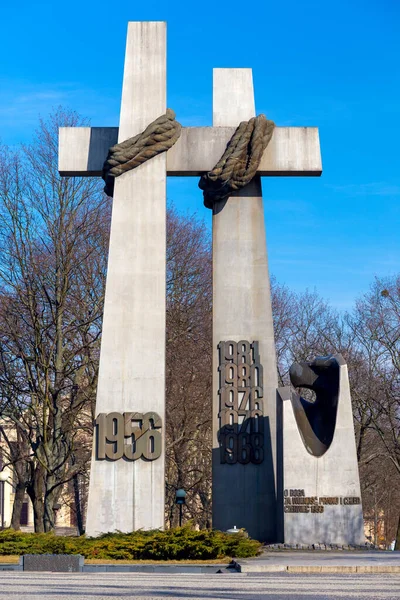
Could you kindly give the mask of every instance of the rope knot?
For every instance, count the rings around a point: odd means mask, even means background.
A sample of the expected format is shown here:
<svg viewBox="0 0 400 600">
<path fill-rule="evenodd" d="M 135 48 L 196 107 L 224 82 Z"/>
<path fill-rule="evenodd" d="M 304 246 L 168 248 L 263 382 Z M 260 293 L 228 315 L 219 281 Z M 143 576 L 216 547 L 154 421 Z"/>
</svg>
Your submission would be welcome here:
<svg viewBox="0 0 400 600">
<path fill-rule="evenodd" d="M 273 121 L 269 120 L 262 114 L 240 123 L 228 144 L 224 154 L 212 170 L 201 177 L 199 185 L 203 192 L 205 206 L 212 209 L 215 202 L 228 198 L 231 194 L 247 185 L 255 176 L 263 154 L 272 137 L 275 125 Z"/>
</svg>

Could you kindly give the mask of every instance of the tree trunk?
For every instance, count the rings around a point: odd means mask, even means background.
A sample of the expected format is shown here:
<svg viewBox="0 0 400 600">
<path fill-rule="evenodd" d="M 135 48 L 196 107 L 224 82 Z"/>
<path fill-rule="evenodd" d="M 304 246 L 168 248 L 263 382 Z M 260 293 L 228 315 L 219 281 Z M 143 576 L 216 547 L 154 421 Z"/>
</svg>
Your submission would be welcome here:
<svg viewBox="0 0 400 600">
<path fill-rule="evenodd" d="M 19 532 L 20 528 L 21 514 L 25 495 L 25 490 L 26 486 L 24 482 L 18 482 L 16 485 L 13 507 L 11 523 L 11 528 Z"/>
<path fill-rule="evenodd" d="M 50 492 L 46 492 L 44 499 L 44 531 L 47 532 L 53 531 L 55 527 L 55 516 L 54 506 L 56 502 L 57 498 L 57 494 L 55 488 Z M 49 485 L 52 481 L 47 480 L 46 484 Z"/>
<path fill-rule="evenodd" d="M 55 527 L 55 514 L 51 500 L 50 502 L 45 502 L 44 509 L 44 514 L 43 518 L 44 522 L 44 531 L 47 532 L 53 531 Z"/>
<path fill-rule="evenodd" d="M 397 533 L 395 543 L 395 550 L 400 550 L 400 516 L 399 518 L 397 530 Z"/>
<path fill-rule="evenodd" d="M 31 479 L 27 487 L 27 492 L 32 502 L 34 515 L 34 529 L 36 533 L 44 533 L 44 482 L 43 467 L 37 466 L 36 468 L 32 467 Z"/>
<path fill-rule="evenodd" d="M 74 502 L 76 515 L 77 527 L 79 532 L 79 536 L 84 534 L 83 520 L 82 511 L 81 498 L 80 494 L 79 485 L 78 474 L 73 475 L 74 498 Z"/>
<path fill-rule="evenodd" d="M 44 512 L 44 504 L 42 498 L 31 498 L 33 506 L 34 520 L 34 529 L 35 533 L 44 533 L 44 518 L 43 520 Z"/>
<path fill-rule="evenodd" d="M 359 437 L 357 443 L 357 458 L 359 464 L 361 460 L 361 459 L 364 442 L 364 439 L 367 429 L 362 423 L 360 426 Z"/>
</svg>

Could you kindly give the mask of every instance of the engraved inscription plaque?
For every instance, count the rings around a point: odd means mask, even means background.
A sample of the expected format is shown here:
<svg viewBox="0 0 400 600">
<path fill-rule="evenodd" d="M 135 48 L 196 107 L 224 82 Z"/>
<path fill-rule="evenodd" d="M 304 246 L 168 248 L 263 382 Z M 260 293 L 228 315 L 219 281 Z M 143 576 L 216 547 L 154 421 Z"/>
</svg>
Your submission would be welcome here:
<svg viewBox="0 0 400 600">
<path fill-rule="evenodd" d="M 325 512 L 325 506 L 351 505 L 361 505 L 361 497 L 348 497 L 336 496 L 332 497 L 324 496 L 312 496 L 306 497 L 304 489 L 284 489 L 284 513 L 297 513 L 299 512 L 312 514 Z"/>
<path fill-rule="evenodd" d="M 250 342 L 245 340 L 237 341 L 222 341 L 218 344 L 219 356 L 219 375 L 220 379 L 219 390 L 220 407 L 219 416 L 220 427 L 219 434 L 220 458 L 222 464 L 261 464 L 264 459 L 264 417 L 263 394 L 263 371 L 259 355 L 259 345 L 257 341 Z"/>
</svg>

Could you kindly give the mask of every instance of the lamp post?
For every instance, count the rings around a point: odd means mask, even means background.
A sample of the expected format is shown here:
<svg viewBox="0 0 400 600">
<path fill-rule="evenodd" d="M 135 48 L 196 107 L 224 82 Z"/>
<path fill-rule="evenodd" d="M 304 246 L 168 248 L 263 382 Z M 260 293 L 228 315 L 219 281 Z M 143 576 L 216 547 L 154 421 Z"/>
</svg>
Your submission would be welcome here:
<svg viewBox="0 0 400 600">
<path fill-rule="evenodd" d="M 183 505 L 185 504 L 186 492 L 184 489 L 180 489 L 176 490 L 176 504 L 179 505 L 179 525 L 181 528 L 182 524 L 182 515 Z"/>
<path fill-rule="evenodd" d="M 5 527 L 4 511 L 5 503 L 5 482 L 9 479 L 9 475 L 6 471 L 1 471 L 0 474 L 0 481 L 1 501 L 0 505 L 1 511 L 1 529 L 2 531 Z"/>
</svg>

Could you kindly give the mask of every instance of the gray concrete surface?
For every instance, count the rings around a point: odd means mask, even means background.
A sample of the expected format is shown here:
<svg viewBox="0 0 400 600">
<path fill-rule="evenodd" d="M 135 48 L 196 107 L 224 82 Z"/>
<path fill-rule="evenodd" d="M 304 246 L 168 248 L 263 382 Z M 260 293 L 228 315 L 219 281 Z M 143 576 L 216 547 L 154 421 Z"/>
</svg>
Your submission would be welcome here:
<svg viewBox="0 0 400 600">
<path fill-rule="evenodd" d="M 0 600 L 8 600 L 12 598 L 16 600 L 59 600 L 65 598 L 77 600 L 102 600 L 120 598 L 131 600 L 141 599 L 152 600 L 187 598 L 193 600 L 283 600 L 289 598 L 293 600 L 351 599 L 356 600 L 399 600 L 400 576 L 388 574 L 382 575 L 301 575 L 290 574 L 250 575 L 241 574 L 199 575 L 124 574 L 124 576 L 108 574 L 62 574 L 0 573 Z"/>
<path fill-rule="evenodd" d="M 104 565 L 88 564 L 84 566 L 82 570 L 85 572 L 105 572 L 114 573 L 118 572 L 125 573 L 129 572 L 134 573 L 153 573 L 176 574 L 215 574 L 220 571 L 226 572 L 228 568 L 233 572 L 237 570 L 233 565 L 229 567 L 225 564 L 192 564 L 194 565 L 184 564 L 177 562 L 179 563 L 160 564 L 144 564 L 146 563 L 124 565 L 116 564 Z"/>
<path fill-rule="evenodd" d="M 318 129 L 314 127 L 276 127 L 271 141 L 262 158 L 258 171 L 261 176 L 271 175 L 300 176 L 320 176 L 322 169 Z M 172 176 L 197 176 L 212 169 L 222 155 L 239 122 L 230 127 L 193 127 L 183 128 L 180 140 L 167 152 L 167 175 Z M 101 176 L 103 164 L 109 148 L 118 141 L 118 127 L 100 127 L 60 128 L 59 139 L 59 171 L 62 176 Z"/>
<path fill-rule="evenodd" d="M 166 310 L 165 306 L 166 250 L 166 186 L 165 153 L 118 178 L 115 182 L 99 374 L 95 414 L 114 412 L 156 412 L 163 421 L 162 437 L 165 437 L 165 332 Z M 164 526 L 164 450 L 158 459 L 152 461 L 96 460 L 94 447 L 92 456 L 86 533 L 90 536 L 117 530 L 125 532 L 140 529 L 155 529 Z M 166 109 L 166 24 L 162 22 L 130 22 L 128 28 L 120 119 L 119 140 L 121 141 L 137 134 Z"/>
<path fill-rule="evenodd" d="M 284 468 L 284 488 L 289 495 L 292 490 L 302 490 L 308 499 L 316 498 L 324 510 L 320 513 L 312 512 L 311 507 L 305 505 L 300 508 L 309 512 L 284 512 L 284 542 L 290 544 L 350 544 L 359 545 L 365 542 L 362 507 L 361 503 L 345 504 L 345 502 L 355 502 L 356 497 L 361 499 L 361 494 L 355 440 L 352 407 L 347 366 L 342 357 L 337 355 L 340 366 L 340 389 L 335 431 L 331 447 L 320 457 L 315 457 L 308 452 L 301 437 L 292 408 L 290 388 L 281 388 L 280 393 L 283 399 L 283 446 Z M 339 502 L 335 505 L 321 504 L 321 498 Z M 285 510 L 292 510 L 293 505 L 286 505 Z M 289 502 L 294 500 L 289 497 Z"/>
<path fill-rule="evenodd" d="M 380 551 L 355 551 L 351 552 L 339 551 L 311 551 L 307 552 L 295 551 L 266 551 L 260 557 L 245 559 L 236 559 L 236 566 L 242 573 L 254 573 L 287 571 L 292 572 L 306 572 L 341 571 L 367 572 L 382 571 L 395 571 L 400 573 L 400 552 Z"/>
<path fill-rule="evenodd" d="M 275 479 L 276 401 L 277 375 L 264 216 L 261 181 L 258 176 L 248 185 L 231 196 L 221 210 L 214 210 L 213 219 L 213 526 L 224 531 L 234 526 L 246 529 L 252 537 L 263 541 L 276 539 L 275 522 L 276 507 L 275 500 Z M 218 392 L 220 384 L 218 343 L 229 340 L 238 341 L 243 340 L 259 342 L 260 363 L 263 367 L 264 459 L 261 464 L 221 464 L 219 442 L 221 400 Z M 213 98 L 213 126 L 231 126 L 255 116 L 255 104 L 251 69 L 214 69 Z"/>
</svg>

